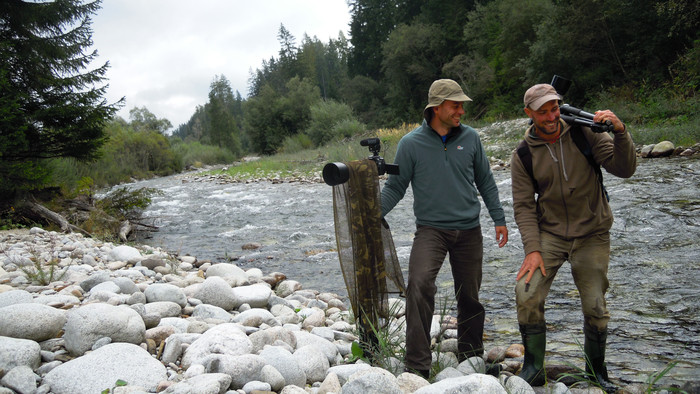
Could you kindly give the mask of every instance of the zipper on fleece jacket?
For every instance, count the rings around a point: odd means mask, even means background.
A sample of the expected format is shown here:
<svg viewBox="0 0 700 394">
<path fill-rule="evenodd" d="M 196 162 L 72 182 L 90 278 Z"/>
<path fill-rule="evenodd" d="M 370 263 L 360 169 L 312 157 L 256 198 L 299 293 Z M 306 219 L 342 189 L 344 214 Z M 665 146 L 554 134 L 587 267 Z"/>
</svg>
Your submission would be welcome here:
<svg viewBox="0 0 700 394">
<path fill-rule="evenodd" d="M 444 139 L 436 130 L 435 130 L 431 128 L 431 129 L 437 136 L 440 140 L 443 145 L 443 150 L 445 153 L 444 158 L 445 156 L 445 161 L 447 161 L 447 140 L 451 139 L 450 138 L 450 133 L 447 134 Z"/>
</svg>

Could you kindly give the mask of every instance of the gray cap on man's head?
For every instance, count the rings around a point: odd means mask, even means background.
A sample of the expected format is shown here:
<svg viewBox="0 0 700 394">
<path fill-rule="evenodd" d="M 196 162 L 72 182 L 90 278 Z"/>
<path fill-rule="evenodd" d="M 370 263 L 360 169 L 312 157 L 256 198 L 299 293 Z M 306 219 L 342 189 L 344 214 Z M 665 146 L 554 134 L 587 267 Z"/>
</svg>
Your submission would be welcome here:
<svg viewBox="0 0 700 394">
<path fill-rule="evenodd" d="M 551 84 L 538 84 L 529 88 L 524 95 L 524 106 L 533 110 L 537 110 L 548 101 L 555 100 L 560 101 L 562 98 Z"/>
<path fill-rule="evenodd" d="M 447 100 L 461 102 L 472 101 L 463 91 L 460 85 L 456 81 L 449 79 L 440 79 L 433 82 L 430 87 L 428 94 L 428 103 L 424 110 L 424 117 L 428 118 L 427 113 L 430 108 L 438 106 Z"/>
</svg>

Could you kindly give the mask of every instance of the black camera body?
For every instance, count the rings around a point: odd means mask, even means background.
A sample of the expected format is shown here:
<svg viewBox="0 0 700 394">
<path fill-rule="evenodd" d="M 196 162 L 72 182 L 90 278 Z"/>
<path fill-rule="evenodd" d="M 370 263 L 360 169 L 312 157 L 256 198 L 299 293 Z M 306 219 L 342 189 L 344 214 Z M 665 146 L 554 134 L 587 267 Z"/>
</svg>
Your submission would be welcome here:
<svg viewBox="0 0 700 394">
<path fill-rule="evenodd" d="M 387 164 L 384 159 L 379 154 L 381 147 L 381 142 L 379 138 L 368 138 L 360 141 L 360 146 L 367 146 L 372 154 L 368 159 L 372 160 L 376 163 L 379 176 L 384 175 L 386 173 L 395 175 L 399 175 L 399 166 L 394 164 Z M 322 176 L 325 183 L 331 186 L 335 186 L 346 182 L 349 178 L 349 170 L 345 164 L 341 162 L 334 162 L 325 165 L 322 172 Z"/>
<path fill-rule="evenodd" d="M 368 159 L 372 160 L 376 163 L 378 171 L 378 175 L 390 174 L 399 175 L 399 169 L 398 165 L 392 164 L 387 164 L 383 158 L 379 156 L 379 152 L 381 148 L 381 142 L 379 138 L 369 138 L 361 140 L 360 145 L 363 146 L 367 146 L 372 154 Z"/>
<path fill-rule="evenodd" d="M 577 125 L 589 127 L 593 131 L 598 133 L 614 131 L 614 127 L 610 121 L 603 123 L 597 123 L 593 121 L 594 114 L 590 113 L 569 105 L 570 104 L 562 104 L 560 107 L 560 118 L 570 125 Z M 562 97 L 566 94 L 572 82 L 572 81 L 557 75 L 554 75 L 550 84 L 554 87 L 558 94 Z"/>
</svg>

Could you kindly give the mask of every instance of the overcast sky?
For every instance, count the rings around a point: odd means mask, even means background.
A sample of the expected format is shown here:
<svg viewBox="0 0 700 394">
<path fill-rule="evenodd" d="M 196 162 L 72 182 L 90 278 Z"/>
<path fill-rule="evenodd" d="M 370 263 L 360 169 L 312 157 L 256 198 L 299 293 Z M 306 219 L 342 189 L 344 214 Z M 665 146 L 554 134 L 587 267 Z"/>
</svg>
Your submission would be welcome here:
<svg viewBox="0 0 700 394">
<path fill-rule="evenodd" d="M 156 117 L 168 119 L 175 127 L 188 121 L 197 106 L 207 103 L 210 84 L 216 75 L 223 75 L 230 81 L 232 89 L 247 98 L 250 72 L 260 68 L 264 59 L 277 58 L 280 47 L 277 37 L 281 23 L 294 36 L 299 46 L 305 33 L 326 43 L 332 38 L 337 39 L 341 31 L 349 38 L 350 12 L 345 0 L 199 0 L 103 0 L 102 7 L 93 18 L 93 44 L 99 56 L 91 65 L 97 67 L 109 61 L 110 67 L 107 73 L 109 88 L 106 98 L 110 104 L 125 96 L 127 102 L 117 115 L 127 120 L 129 109 L 146 106 Z"/>
</svg>

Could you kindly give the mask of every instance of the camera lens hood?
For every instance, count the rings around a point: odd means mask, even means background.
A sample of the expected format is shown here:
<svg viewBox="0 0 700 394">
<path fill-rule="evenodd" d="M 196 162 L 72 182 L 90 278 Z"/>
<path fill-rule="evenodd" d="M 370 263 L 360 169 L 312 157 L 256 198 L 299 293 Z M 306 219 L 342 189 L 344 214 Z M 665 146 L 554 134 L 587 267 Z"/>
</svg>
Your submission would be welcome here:
<svg viewBox="0 0 700 394">
<path fill-rule="evenodd" d="M 325 165 L 322 171 L 322 175 L 324 182 L 330 186 L 335 186 L 347 182 L 349 178 L 349 169 L 344 163 L 340 162 L 335 162 L 333 163 L 329 163 Z"/>
</svg>

